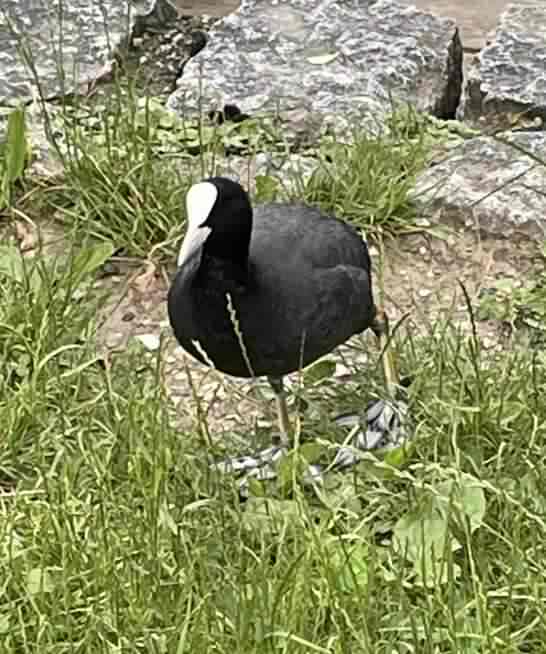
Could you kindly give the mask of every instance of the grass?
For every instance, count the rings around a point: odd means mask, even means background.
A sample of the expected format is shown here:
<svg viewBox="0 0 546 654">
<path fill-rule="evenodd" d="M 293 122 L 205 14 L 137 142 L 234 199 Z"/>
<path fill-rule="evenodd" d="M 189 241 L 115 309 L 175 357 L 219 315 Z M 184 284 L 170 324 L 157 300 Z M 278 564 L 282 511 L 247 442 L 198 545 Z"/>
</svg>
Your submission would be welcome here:
<svg viewBox="0 0 546 654">
<path fill-rule="evenodd" d="M 436 126 L 409 114 L 394 116 L 391 135 L 378 139 L 356 133 L 353 144 L 338 144 L 325 134 L 318 147 L 301 148 L 286 138 L 275 116 L 232 125 L 176 123 L 156 103 L 114 94 L 101 107 L 61 106 L 65 175 L 35 192 L 21 176 L 19 155 L 3 182 L 7 220 L 51 208 L 67 232 L 65 256 L 23 256 L 9 240 L 0 249 L 0 583 L 0 637 L 3 653 L 66 653 L 311 652 L 518 654 L 544 651 L 546 583 L 544 564 L 546 493 L 543 471 L 546 461 L 546 360 L 542 351 L 516 347 L 494 355 L 482 349 L 469 311 L 470 330 L 439 320 L 421 337 L 403 325 L 395 341 L 402 369 L 413 374 L 410 401 L 415 437 L 410 447 L 385 457 L 367 456 L 353 474 L 331 475 L 320 492 L 312 494 L 300 484 L 298 460 L 313 451 L 303 445 L 281 483 L 265 496 L 257 486 L 248 502 L 240 504 L 235 483 L 208 468 L 208 451 L 196 429 L 174 429 L 173 409 L 161 386 L 163 351 L 151 356 L 136 344 L 108 358 L 96 347 L 97 313 L 104 299 L 95 285 L 102 266 L 114 252 L 161 261 L 172 255 L 184 221 L 183 194 L 193 179 L 213 171 L 224 153 L 316 156 L 321 166 L 310 178 L 299 176 L 286 188 L 274 174 L 261 176 L 256 198 L 297 197 L 335 211 L 371 234 L 407 232 L 417 225 L 408 196 L 413 179 L 439 137 Z M 351 382 L 336 384 L 329 366 L 304 376 L 303 395 L 309 406 L 303 429 L 317 441 L 331 441 L 331 414 L 360 406 L 381 386 L 375 360 L 365 364 L 350 362 Z"/>
<path fill-rule="evenodd" d="M 242 506 L 230 481 L 216 477 L 208 468 L 206 451 L 194 435 L 173 430 L 169 404 L 161 391 L 159 361 L 132 347 L 108 364 L 95 351 L 92 336 L 95 303 L 83 293 L 107 251 L 94 251 L 93 257 L 67 256 L 66 265 L 33 261 L 2 275 L 0 345 L 4 374 L 0 405 L 4 435 L 0 444 L 0 579 L 0 627 L 4 652 L 269 652 L 540 652 L 546 637 L 544 553 L 546 492 L 542 472 L 545 463 L 546 411 L 541 400 L 546 384 L 545 358 L 528 351 L 511 351 L 487 360 L 477 341 L 445 323 L 423 338 L 400 337 L 398 345 L 403 367 L 414 372 L 411 401 L 417 436 L 411 451 L 393 465 L 370 456 L 354 475 L 333 475 L 318 497 L 304 491 L 297 481 L 273 497 L 254 496 Z M 364 400 L 374 369 L 356 369 L 343 399 L 331 400 L 330 409 Z M 307 392 L 317 402 L 331 382 L 317 379 Z"/>
</svg>

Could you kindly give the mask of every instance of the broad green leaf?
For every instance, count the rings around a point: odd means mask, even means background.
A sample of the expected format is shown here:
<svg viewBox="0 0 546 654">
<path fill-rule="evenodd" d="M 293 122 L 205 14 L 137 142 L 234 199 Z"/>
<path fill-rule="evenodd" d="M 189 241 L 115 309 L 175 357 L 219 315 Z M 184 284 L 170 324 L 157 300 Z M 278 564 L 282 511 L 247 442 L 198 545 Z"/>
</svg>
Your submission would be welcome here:
<svg viewBox="0 0 546 654">
<path fill-rule="evenodd" d="M 310 441 L 305 443 L 300 446 L 297 452 L 308 464 L 312 464 L 317 462 L 323 454 L 326 447 L 319 443 Z"/>
<path fill-rule="evenodd" d="M 335 473 L 331 472 L 324 478 L 324 485 L 322 489 L 318 488 L 318 493 L 325 506 L 328 506 L 330 511 L 336 512 L 341 509 L 354 512 L 356 516 L 362 511 L 362 501 L 359 495 L 358 489 L 353 478 L 345 473 Z"/>
<path fill-rule="evenodd" d="M 7 182 L 11 184 L 20 178 L 24 171 L 27 154 L 27 146 L 25 112 L 24 107 L 18 107 L 11 112 L 8 119 L 6 142 L 6 152 L 5 150 L 6 164 L 4 173 Z"/>
<path fill-rule="evenodd" d="M 286 491 L 291 488 L 293 476 L 298 477 L 298 465 L 295 456 L 295 452 L 291 451 L 282 458 L 278 466 L 278 485 L 282 491 Z"/>
<path fill-rule="evenodd" d="M 0 275 L 7 277 L 18 282 L 22 281 L 24 277 L 24 271 L 22 258 L 20 253 L 16 247 L 8 245 L 2 245 L 0 248 Z"/>
<path fill-rule="evenodd" d="M 405 553 L 412 561 L 420 563 L 423 555 L 427 558 L 442 558 L 448 533 L 448 520 L 437 512 L 432 512 L 427 515 L 422 515 L 414 513 L 409 513 L 401 517 L 396 524 L 394 530 L 394 541 L 395 547 L 401 554 Z"/>
<path fill-rule="evenodd" d="M 248 487 L 250 495 L 255 497 L 259 497 L 261 498 L 266 496 L 266 490 L 264 482 L 256 479 L 251 476 L 248 480 Z"/>
<path fill-rule="evenodd" d="M 34 261 L 30 260 L 24 261 L 23 257 L 17 248 L 9 245 L 0 246 L 0 275 L 7 278 L 16 283 L 21 283 L 27 278 L 31 289 L 35 291 L 41 286 L 42 280 L 38 267 Z"/>
<path fill-rule="evenodd" d="M 322 359 L 309 366 L 304 372 L 303 377 L 305 384 L 313 384 L 321 381 L 327 378 L 332 378 L 335 372 L 336 366 L 335 360 L 327 359 Z"/>
<path fill-rule="evenodd" d="M 401 555 L 406 555 L 413 565 L 414 572 L 418 580 L 428 586 L 447 581 L 448 576 L 446 566 L 442 565 L 447 547 L 453 551 L 460 548 L 460 543 L 449 533 L 448 520 L 437 511 L 431 511 L 427 514 L 410 513 L 399 519 L 394 529 L 394 548 Z"/>
<path fill-rule="evenodd" d="M 485 516 L 486 508 L 486 502 L 485 493 L 481 482 L 471 475 L 463 473 L 458 480 L 446 480 L 438 484 L 436 488 L 439 495 L 439 500 L 440 508 L 447 513 L 450 505 L 464 514 L 469 519 L 471 532 L 473 532 L 482 525 Z"/>
<path fill-rule="evenodd" d="M 77 279 L 81 280 L 88 275 L 95 272 L 101 266 L 114 254 L 116 248 L 112 242 L 103 242 L 91 247 L 85 247 L 77 253 L 73 261 L 72 268 Z"/>
<path fill-rule="evenodd" d="M 347 542 L 344 546 L 338 539 L 329 544 L 328 549 L 329 558 L 328 562 L 335 570 L 335 577 L 342 590 L 346 592 L 353 592 L 360 589 L 367 584 L 368 578 L 368 561 L 369 555 L 368 546 L 364 543 L 351 544 Z"/>
<path fill-rule="evenodd" d="M 0 615 L 0 634 L 6 634 L 10 631 L 11 623 L 10 615 L 7 613 L 3 613 L 5 614 Z"/>
<path fill-rule="evenodd" d="M 278 486 L 284 491 L 291 489 L 293 477 L 299 480 L 303 477 L 309 465 L 315 462 L 321 457 L 325 447 L 315 442 L 310 442 L 302 445 L 296 450 L 290 451 L 287 455 L 283 457 L 278 466 Z"/>
<path fill-rule="evenodd" d="M 412 448 L 411 443 L 407 443 L 399 447 L 386 451 L 383 459 L 385 463 L 386 463 L 396 468 L 399 468 L 406 464 L 410 457 Z"/>
</svg>

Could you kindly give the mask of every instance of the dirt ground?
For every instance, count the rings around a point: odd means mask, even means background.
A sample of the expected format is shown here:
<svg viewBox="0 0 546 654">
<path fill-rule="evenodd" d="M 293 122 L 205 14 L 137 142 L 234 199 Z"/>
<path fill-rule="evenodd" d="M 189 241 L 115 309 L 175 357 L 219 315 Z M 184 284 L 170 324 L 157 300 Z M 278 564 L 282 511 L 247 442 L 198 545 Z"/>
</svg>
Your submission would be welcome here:
<svg viewBox="0 0 546 654">
<path fill-rule="evenodd" d="M 383 272 L 384 304 L 392 324 L 409 312 L 409 318 L 402 328 L 425 333 L 436 320 L 448 317 L 470 330 L 467 307 L 458 282 L 463 283 L 473 303 L 477 307 L 479 292 L 490 287 L 501 278 L 524 279 L 541 265 L 538 247 L 530 242 L 519 248 L 504 240 L 481 240 L 473 233 L 453 233 L 441 238 L 420 234 L 398 239 L 385 247 Z M 189 428 L 195 418 L 197 405 L 193 392 L 197 393 L 207 414 L 210 431 L 218 437 L 225 433 L 253 431 L 258 423 L 264 427 L 274 425 L 273 403 L 263 399 L 265 383 L 235 380 L 207 369 L 184 354 L 172 337 L 166 313 L 166 297 L 169 277 L 173 273 L 140 267 L 108 282 L 113 285 L 115 299 L 105 314 L 106 319 L 99 338 L 109 352 L 122 351 L 133 336 L 142 335 L 145 341 L 158 342 L 158 335 L 164 334 L 163 374 L 166 390 L 177 409 L 177 424 Z M 343 378 L 347 373 L 346 363 L 358 364 L 354 357 L 365 357 L 366 348 L 375 356 L 375 340 L 370 334 L 352 338 L 353 348 L 343 348 L 335 355 L 339 365 L 335 375 Z M 507 336 L 506 329 L 496 322 L 479 322 L 479 329 L 485 348 L 495 351 L 506 345 Z M 377 269 L 378 253 L 374 257 Z"/>
</svg>

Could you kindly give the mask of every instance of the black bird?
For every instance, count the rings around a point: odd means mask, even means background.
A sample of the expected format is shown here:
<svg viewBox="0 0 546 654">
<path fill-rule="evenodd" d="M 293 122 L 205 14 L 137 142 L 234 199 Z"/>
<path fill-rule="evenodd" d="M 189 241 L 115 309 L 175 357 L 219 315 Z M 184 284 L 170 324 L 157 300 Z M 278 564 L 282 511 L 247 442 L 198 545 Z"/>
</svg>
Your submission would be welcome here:
<svg viewBox="0 0 546 654">
<path fill-rule="evenodd" d="M 276 396 L 282 443 L 288 445 L 290 429 L 282 376 L 306 366 L 358 333 L 371 328 L 380 339 L 385 374 L 389 383 L 395 379 L 385 342 L 387 335 L 386 318 L 376 310 L 372 293 L 370 256 L 366 244 L 357 231 L 342 221 L 305 204 L 270 203 L 252 208 L 248 195 L 238 183 L 224 177 L 212 177 L 190 187 L 186 199 L 188 225 L 178 258 L 178 269 L 168 294 L 169 318 L 177 340 L 186 351 L 203 363 L 212 363 L 217 370 L 238 377 L 267 376 Z"/>
</svg>

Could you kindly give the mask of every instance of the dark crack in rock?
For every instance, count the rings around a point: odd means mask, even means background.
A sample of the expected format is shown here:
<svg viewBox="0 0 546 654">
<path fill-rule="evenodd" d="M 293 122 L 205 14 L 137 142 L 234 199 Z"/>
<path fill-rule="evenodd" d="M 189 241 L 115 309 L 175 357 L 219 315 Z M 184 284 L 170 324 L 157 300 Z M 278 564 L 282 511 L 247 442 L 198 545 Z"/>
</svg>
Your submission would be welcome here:
<svg viewBox="0 0 546 654">
<path fill-rule="evenodd" d="M 187 62 L 205 46 L 207 41 L 207 32 L 212 21 L 203 17 L 181 17 L 164 14 L 160 19 L 152 19 L 150 29 L 147 22 L 151 16 L 146 16 L 134 31 L 124 63 L 131 77 L 136 79 L 138 86 L 146 91 L 147 95 L 167 97 L 176 87 L 176 82 L 182 73 Z"/>
<path fill-rule="evenodd" d="M 501 16 L 498 27 L 490 43 L 473 59 L 469 69 L 459 116 L 467 120 L 475 120 L 481 117 L 487 117 L 487 123 L 503 123 L 507 114 L 525 111 L 528 117 L 546 120 L 546 6 L 522 6 L 512 3 Z"/>
<path fill-rule="evenodd" d="M 174 7 L 166 0 L 132 0 L 133 5 L 138 13 L 136 18 L 133 32 L 133 36 L 138 37 L 147 32 L 149 33 L 162 32 L 171 27 L 174 22 L 178 19 L 178 13 Z"/>
<path fill-rule="evenodd" d="M 496 137 L 481 137 L 466 141 L 444 161 L 424 172 L 418 180 L 415 190 L 415 198 L 423 212 L 441 221 L 477 230 L 483 234 L 500 238 L 514 239 L 519 236 L 543 239 L 546 235 L 546 168 L 540 161 L 546 151 L 546 134 L 542 132 L 513 134 L 508 132 Z M 525 154 L 532 153 L 536 158 Z"/>
<path fill-rule="evenodd" d="M 119 2 L 112 0 L 4 0 L 0 12 L 0 65 L 2 72 L 0 83 L 0 104 L 13 104 L 20 100 L 28 101 L 36 92 L 33 72 L 27 60 L 30 56 L 45 98 L 50 98 L 68 94 L 92 81 L 108 74 L 116 49 L 131 31 L 133 12 L 127 2 Z"/>
<path fill-rule="evenodd" d="M 382 116 L 392 108 L 391 98 L 411 103 L 419 109 L 444 118 L 453 117 L 459 99 L 462 80 L 462 48 L 455 23 L 388 0 L 371 1 L 355 0 L 295 0 L 273 3 L 269 0 L 243 0 L 241 8 L 218 22 L 209 35 L 207 46 L 187 65 L 176 92 L 169 98 L 168 107 L 181 114 L 223 109 L 226 104 L 236 105 L 243 113 L 280 112 L 285 116 L 318 116 L 322 124 L 330 122 L 340 134 L 351 124 L 365 125 L 375 130 L 381 127 Z"/>
</svg>

